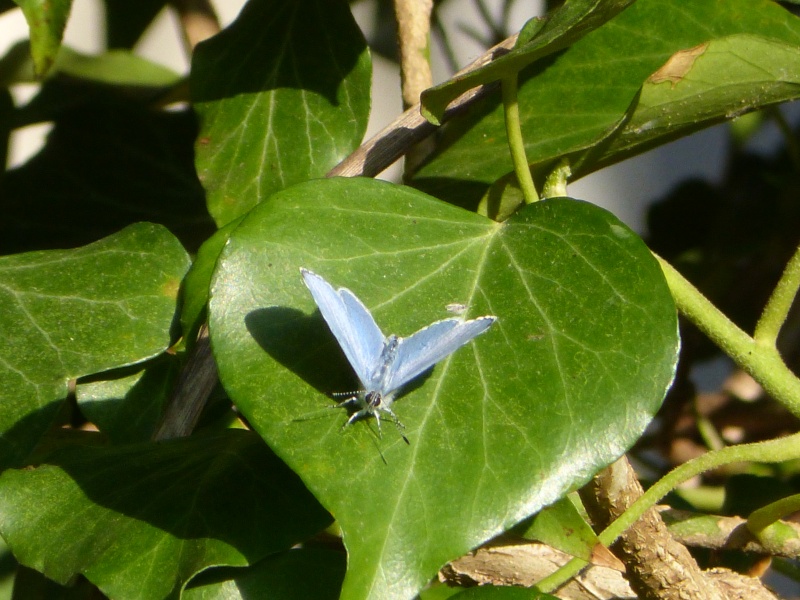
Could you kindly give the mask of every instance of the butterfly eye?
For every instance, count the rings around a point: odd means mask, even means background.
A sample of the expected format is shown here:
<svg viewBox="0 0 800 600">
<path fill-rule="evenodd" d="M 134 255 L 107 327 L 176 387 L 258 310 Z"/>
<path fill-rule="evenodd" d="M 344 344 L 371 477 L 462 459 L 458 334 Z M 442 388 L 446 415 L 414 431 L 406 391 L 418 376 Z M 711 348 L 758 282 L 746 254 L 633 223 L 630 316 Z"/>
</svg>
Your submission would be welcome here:
<svg viewBox="0 0 800 600">
<path fill-rule="evenodd" d="M 380 393 L 376 391 L 372 391 L 367 394 L 365 399 L 367 404 L 371 407 L 375 408 L 379 407 L 381 403 L 382 397 Z"/>
</svg>

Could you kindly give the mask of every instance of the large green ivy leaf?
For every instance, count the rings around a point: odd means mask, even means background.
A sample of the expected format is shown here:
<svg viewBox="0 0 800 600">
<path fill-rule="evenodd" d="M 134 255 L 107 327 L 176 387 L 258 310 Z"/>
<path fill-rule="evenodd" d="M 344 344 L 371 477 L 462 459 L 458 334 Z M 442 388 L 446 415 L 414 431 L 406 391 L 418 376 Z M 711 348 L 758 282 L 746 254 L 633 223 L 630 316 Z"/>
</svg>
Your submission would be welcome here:
<svg viewBox="0 0 800 600">
<path fill-rule="evenodd" d="M 800 97 L 800 48 L 795 44 L 788 44 L 749 34 L 740 34 L 714 40 L 677 53 L 645 82 L 630 118 L 602 150 L 592 155 L 590 164 L 582 165 L 579 171 L 593 170 L 599 166 L 620 160 L 662 141 L 690 133 L 710 124 L 733 118 L 752 109 Z"/>
<path fill-rule="evenodd" d="M 532 165 L 548 164 L 562 156 L 580 153 L 572 162 L 579 161 L 572 175 L 577 176 L 736 114 L 747 109 L 797 97 L 797 56 L 800 43 L 800 20 L 770 0 L 698 0 L 690 3 L 679 0 L 638 0 L 634 4 L 554 58 L 538 62 L 521 73 L 519 101 L 527 158 Z M 448 124 L 439 153 L 416 173 L 415 184 L 429 192 L 461 204 L 479 198 L 490 184 L 511 170 L 502 109 L 496 97 L 474 107 L 467 115 Z M 750 49 L 742 39 L 738 50 L 720 48 L 700 59 L 704 61 L 713 56 L 714 68 L 704 70 L 705 81 L 678 82 L 671 96 L 677 101 L 652 104 L 637 97 L 646 81 L 677 53 L 741 33 L 761 37 L 780 46 L 773 55 L 761 47 L 756 55 L 757 65 L 747 66 Z M 651 128 L 646 124 L 653 119 L 657 110 L 661 125 Z M 635 122 L 624 130 L 627 118 Z M 675 81 L 658 86 L 668 88 Z M 622 130 L 625 136 L 615 140 Z"/>
<path fill-rule="evenodd" d="M 212 435 L 199 435 L 172 441 L 110 448 L 80 447 L 59 450 L 46 464 L 33 469 L 7 471 L 0 478 L 0 531 L 20 562 L 63 584 L 81 572 L 111 598 L 154 600 L 178 597 L 186 582 L 204 568 L 220 565 L 242 566 L 254 563 L 268 554 L 286 549 L 326 526 L 330 518 L 291 471 L 270 452 L 256 434 L 240 430 L 225 430 Z"/>
<path fill-rule="evenodd" d="M 0 302 L 4 308 L 0 318 L 0 469 L 20 461 L 27 455 L 50 423 L 60 403 L 66 396 L 70 379 L 141 361 L 162 352 L 170 344 L 170 327 L 174 318 L 180 282 L 189 266 L 188 256 L 178 241 L 163 227 L 146 223 L 131 226 L 114 235 L 79 249 L 60 251 L 45 251 L 0 257 Z"/>
<path fill-rule="evenodd" d="M 323 175 L 356 148 L 363 137 L 369 116 L 371 64 L 366 44 L 345 0 L 249 0 L 236 21 L 218 35 L 196 47 L 191 72 L 192 95 L 202 123 L 197 148 L 197 170 L 207 191 L 209 210 L 220 226 L 228 223 L 280 188 Z"/>
<path fill-rule="evenodd" d="M 560 7 L 543 23 L 537 20 L 529 22 L 520 34 L 514 49 L 483 67 L 457 77 L 423 92 L 421 99 L 421 111 L 431 122 L 438 123 L 448 104 L 462 93 L 474 87 L 516 74 L 525 67 L 543 57 L 565 48 L 590 31 L 598 27 L 631 4 L 635 0 L 571 0 Z"/>
<path fill-rule="evenodd" d="M 212 344 L 224 387 L 247 419 L 339 521 L 350 557 L 342 598 L 411 598 L 439 567 L 574 489 L 626 450 L 638 438 L 658 408 L 673 375 L 678 343 L 675 309 L 659 267 L 641 240 L 607 211 L 577 200 L 558 199 L 539 202 L 500 224 L 403 187 L 366 179 L 329 179 L 301 184 L 277 194 L 249 213 L 232 234 L 218 262 L 209 304 Z M 356 380 L 303 283 L 299 267 L 310 268 L 335 285 L 350 288 L 372 312 L 385 334 L 408 335 L 436 320 L 449 317 L 448 305 L 463 305 L 465 319 L 492 313 L 499 319 L 491 329 L 411 384 L 393 407 L 406 429 L 409 445 L 387 424 L 379 440 L 371 420 L 342 429 L 347 414 L 326 409 L 334 403 L 324 393 L 357 390 Z"/>
<path fill-rule="evenodd" d="M 53 64 L 60 47 L 65 26 L 71 10 L 72 0 L 15 0 L 22 10 L 30 30 L 31 50 L 37 73 L 41 76 L 45 75 Z"/>
</svg>

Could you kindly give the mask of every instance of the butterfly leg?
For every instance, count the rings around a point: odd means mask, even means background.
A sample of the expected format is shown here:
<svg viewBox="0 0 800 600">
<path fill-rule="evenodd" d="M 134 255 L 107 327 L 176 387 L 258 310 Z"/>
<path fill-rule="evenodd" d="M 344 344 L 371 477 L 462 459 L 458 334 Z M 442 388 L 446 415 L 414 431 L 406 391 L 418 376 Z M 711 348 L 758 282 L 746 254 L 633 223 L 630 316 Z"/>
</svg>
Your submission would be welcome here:
<svg viewBox="0 0 800 600">
<path fill-rule="evenodd" d="M 399 433 L 406 444 L 411 445 L 408 439 L 404 433 L 405 427 L 393 411 L 387 406 L 382 406 L 381 410 L 387 413 L 394 424 L 397 428 Z M 378 417 L 377 412 L 376 414 L 376 420 Z"/>
</svg>

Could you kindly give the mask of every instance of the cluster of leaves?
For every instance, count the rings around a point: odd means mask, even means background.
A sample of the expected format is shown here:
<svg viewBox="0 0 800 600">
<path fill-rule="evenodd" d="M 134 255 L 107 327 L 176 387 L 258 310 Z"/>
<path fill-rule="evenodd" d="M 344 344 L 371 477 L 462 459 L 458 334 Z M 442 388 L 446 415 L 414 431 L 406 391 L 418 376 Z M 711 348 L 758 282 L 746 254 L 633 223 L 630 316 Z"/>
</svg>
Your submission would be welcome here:
<svg viewBox="0 0 800 600">
<path fill-rule="evenodd" d="M 3 136 L 30 123 L 52 120 L 53 128 L 39 154 L 3 175 L 0 274 L 0 470 L 0 533 L 21 565 L 16 590 L 87 597 L 95 587 L 111 598 L 327 597 L 412 598 L 444 565 L 575 490 L 637 442 L 658 410 L 675 371 L 678 345 L 676 310 L 661 269 L 642 240 L 609 212 L 572 198 L 553 198 L 524 207 L 509 177 L 512 170 L 499 94 L 489 95 L 447 125 L 434 153 L 405 186 L 365 179 L 325 179 L 328 171 L 360 146 L 370 111 L 370 53 L 346 3 L 327 0 L 249 0 L 235 22 L 194 50 L 189 78 L 191 109 L 163 109 L 186 89 L 181 78 L 130 54 L 129 49 L 163 3 L 106 0 L 109 53 L 83 57 L 59 45 L 70 3 L 19 1 L 31 28 L 30 48 L 11 50 L 0 64 L 8 86 L 37 73 L 45 78 L 35 98 L 20 108 L 3 92 Z M 572 0 L 548 20 L 527 25 L 512 51 L 484 68 L 430 90 L 423 98 L 425 114 L 438 120 L 448 102 L 472 86 L 519 76 L 518 99 L 528 160 L 538 180 L 565 158 L 576 177 L 747 110 L 794 99 L 800 89 L 800 21 L 772 1 Z M 450 303 L 466 306 L 465 317 L 493 313 L 499 320 L 490 331 L 406 390 L 396 407 L 411 445 L 392 435 L 376 436 L 368 421 L 340 431 L 344 416 L 327 410 L 326 392 L 353 390 L 352 373 L 301 282 L 302 266 L 359 295 L 385 331 L 406 335 L 446 315 Z M 202 323 L 207 319 L 221 386 L 191 437 L 153 441 Z M 320 533 L 335 519 L 348 556 L 326 546 Z"/>
</svg>

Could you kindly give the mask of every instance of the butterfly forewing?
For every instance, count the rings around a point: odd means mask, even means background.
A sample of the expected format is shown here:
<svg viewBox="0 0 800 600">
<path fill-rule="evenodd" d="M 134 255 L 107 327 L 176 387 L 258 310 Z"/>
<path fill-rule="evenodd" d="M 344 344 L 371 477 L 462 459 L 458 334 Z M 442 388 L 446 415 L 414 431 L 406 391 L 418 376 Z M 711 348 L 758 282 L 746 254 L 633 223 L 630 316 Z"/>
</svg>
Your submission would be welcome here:
<svg viewBox="0 0 800 600">
<path fill-rule="evenodd" d="M 383 349 L 385 338 L 369 312 L 356 296 L 344 288 L 336 290 L 320 276 L 305 269 L 301 269 L 304 280 L 323 317 L 357 375 L 363 387 L 369 386 L 371 377 Z"/>
<path fill-rule="evenodd" d="M 462 321 L 458 319 L 449 319 L 436 322 L 409 337 L 400 340 L 390 376 L 385 383 L 384 393 L 395 391 L 467 343 L 478 335 L 486 331 L 496 321 L 495 317 L 488 316 L 468 321 Z"/>
</svg>

